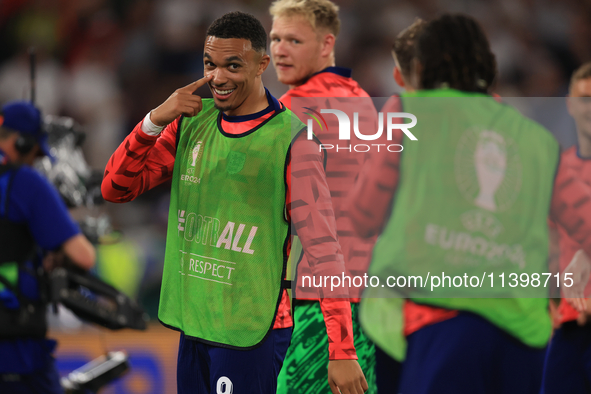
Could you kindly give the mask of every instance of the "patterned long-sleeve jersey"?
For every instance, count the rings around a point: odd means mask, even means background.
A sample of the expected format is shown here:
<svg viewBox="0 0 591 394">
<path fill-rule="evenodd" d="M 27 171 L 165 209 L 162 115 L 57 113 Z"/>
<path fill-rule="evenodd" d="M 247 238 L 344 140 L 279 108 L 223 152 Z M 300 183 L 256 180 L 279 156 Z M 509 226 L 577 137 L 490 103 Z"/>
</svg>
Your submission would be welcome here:
<svg viewBox="0 0 591 394">
<path fill-rule="evenodd" d="M 591 186 L 591 160 L 582 158 L 578 155 L 576 146 L 574 146 L 562 153 L 561 158 L 561 162 L 562 166 L 571 170 L 573 175 L 576 175 L 581 182 Z M 568 266 L 575 254 L 581 247 L 578 241 L 572 239 L 567 230 L 558 224 L 559 240 L 559 268 L 561 272 Z M 559 307 L 559 314 L 561 317 L 561 322 L 565 322 L 577 319 L 579 313 L 563 298 Z M 581 204 L 577 204 L 575 208 L 581 211 L 585 209 L 589 209 L 584 196 L 574 196 Z M 588 294 L 591 289 L 591 284 L 588 285 L 584 294 Z"/>
<path fill-rule="evenodd" d="M 329 265 L 322 263 L 334 262 L 342 264 L 342 254 L 337 241 L 336 228 L 330 205 L 325 203 L 330 200 L 328 188 L 324 179 L 323 158 L 315 142 L 299 138 L 293 143 L 286 171 L 286 209 L 287 215 L 297 229 L 298 235 L 304 247 L 305 255 L 311 260 L 315 270 L 319 272 Z M 141 130 L 141 121 L 126 138 L 111 157 L 105 170 L 102 188 L 103 197 L 108 201 L 120 203 L 131 201 L 140 194 L 172 178 L 176 149 L 178 119 L 166 127 L 158 136 L 149 136 Z M 319 300 L 326 324 L 329 341 L 329 358 L 332 360 L 357 358 L 353 342 L 351 312 L 348 301 L 344 299 L 327 299 Z M 237 134 L 254 128 L 273 114 L 268 112 L 257 117 L 222 117 L 221 126 L 226 133 Z M 289 298 L 284 290 L 274 325 L 274 329 L 292 326 Z M 297 174 L 308 178 L 308 182 L 302 182 L 298 190 L 291 190 L 291 174 Z M 306 202 L 306 207 L 295 207 L 291 201 L 292 197 Z M 311 220 L 316 225 L 312 226 L 303 225 Z M 329 260 L 326 256 L 332 256 Z"/>
<path fill-rule="evenodd" d="M 350 140 L 339 140 L 339 125 L 334 115 L 320 114 L 323 109 L 338 109 L 346 113 L 353 122 L 355 111 L 359 117 L 359 128 L 365 133 L 375 133 L 377 126 L 377 112 L 370 97 L 351 77 L 351 70 L 339 67 L 329 67 L 307 79 L 305 83 L 286 92 L 280 100 L 304 122 L 320 115 L 324 121 L 321 128 L 315 123 L 314 135 L 318 137 L 327 155 L 326 176 L 337 224 L 338 239 L 343 253 L 346 269 L 344 274 L 350 277 L 362 277 L 367 271 L 372 251 L 376 238 L 360 238 L 355 232 L 343 203 L 368 155 L 364 148 L 355 150 L 356 144 L 361 141 L 353 134 Z M 296 293 L 298 299 L 316 299 L 318 295 L 313 288 L 299 286 Z M 298 265 L 298 278 L 310 275 L 311 269 L 305 255 Z M 349 291 L 352 302 L 358 302 L 363 287 L 350 286 Z M 294 184 L 294 190 L 297 190 L 298 180 Z"/>
</svg>

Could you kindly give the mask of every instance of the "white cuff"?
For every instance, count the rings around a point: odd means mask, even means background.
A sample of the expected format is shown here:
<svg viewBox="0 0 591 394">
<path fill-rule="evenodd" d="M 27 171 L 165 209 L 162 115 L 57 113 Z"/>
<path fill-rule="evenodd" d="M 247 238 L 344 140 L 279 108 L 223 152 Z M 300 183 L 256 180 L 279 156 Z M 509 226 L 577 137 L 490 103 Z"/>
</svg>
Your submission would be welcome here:
<svg viewBox="0 0 591 394">
<path fill-rule="evenodd" d="M 155 136 L 159 135 L 162 130 L 163 130 L 165 126 L 158 126 L 153 123 L 150 118 L 151 110 L 145 117 L 141 127 L 141 130 L 146 134 L 151 136 Z"/>
</svg>

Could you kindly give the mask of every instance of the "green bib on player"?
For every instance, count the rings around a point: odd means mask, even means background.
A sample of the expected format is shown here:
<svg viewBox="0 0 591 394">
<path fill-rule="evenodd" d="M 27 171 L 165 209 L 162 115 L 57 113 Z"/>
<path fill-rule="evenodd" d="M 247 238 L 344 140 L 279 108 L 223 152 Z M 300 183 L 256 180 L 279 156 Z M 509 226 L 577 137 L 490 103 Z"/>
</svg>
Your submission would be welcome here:
<svg viewBox="0 0 591 394">
<path fill-rule="evenodd" d="M 286 248 L 289 226 L 284 215 L 286 189 L 285 164 L 291 140 L 291 111 L 280 109 L 261 125 L 250 132 L 238 135 L 223 134 L 220 128 L 221 112 L 214 108 L 213 100 L 203 99 L 203 110 L 195 117 L 183 119 L 179 131 L 180 135 L 173 173 L 165 261 L 159 310 L 159 318 L 164 324 L 208 343 L 240 348 L 253 347 L 263 340 L 273 325 L 281 294 L 281 284 L 286 262 Z"/>
<path fill-rule="evenodd" d="M 369 274 L 379 277 L 384 284 L 389 276 L 422 276 L 424 281 L 428 275 L 478 277 L 483 287 L 473 287 L 477 282 L 474 278 L 458 287 L 445 280 L 445 287 L 430 288 L 431 278 L 425 288 L 412 287 L 398 290 L 420 303 L 473 312 L 482 316 L 530 346 L 541 347 L 546 345 L 551 333 L 551 325 L 548 313 L 548 287 L 543 288 L 544 276 L 539 286 L 509 287 L 509 273 L 543 274 L 548 272 L 548 240 L 547 219 L 559 154 L 558 144 L 549 132 L 514 109 L 488 96 L 446 89 L 420 92 L 403 96 L 403 111 L 416 115 L 417 124 L 411 131 L 419 139 L 413 142 L 406 137 L 400 165 L 400 181 L 393 204 L 393 213 L 375 247 Z M 499 276 L 505 272 L 504 287 Z"/>
</svg>

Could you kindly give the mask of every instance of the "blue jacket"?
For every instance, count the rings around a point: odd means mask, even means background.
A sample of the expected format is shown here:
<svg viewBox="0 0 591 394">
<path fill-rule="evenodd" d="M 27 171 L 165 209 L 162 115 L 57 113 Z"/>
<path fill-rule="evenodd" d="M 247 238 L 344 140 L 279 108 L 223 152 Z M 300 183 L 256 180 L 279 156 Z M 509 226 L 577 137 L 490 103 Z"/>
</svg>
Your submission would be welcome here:
<svg viewBox="0 0 591 394">
<path fill-rule="evenodd" d="M 36 245 L 43 251 L 50 251 L 58 249 L 67 240 L 80 233 L 80 229 L 70 216 L 65 205 L 56 189 L 40 174 L 32 168 L 26 166 L 22 166 L 3 173 L 0 177 L 0 216 L 7 218 L 10 222 L 26 225 Z M 47 359 L 56 346 L 55 341 L 44 339 L 23 338 L 15 340 L 0 340 L 0 373 L 28 374 L 43 368 Z M 18 287 L 22 294 L 31 299 L 39 299 L 37 279 L 25 270 L 20 270 L 18 277 Z M 0 301 L 7 305 L 14 305 L 14 295 L 5 288 L 0 294 Z M 38 255 L 25 263 L 30 270 L 40 266 L 42 256 Z M 7 159 L 4 153 L 0 149 L 0 164 L 6 163 Z M 13 175 L 11 187 L 7 194 L 8 178 Z"/>
</svg>

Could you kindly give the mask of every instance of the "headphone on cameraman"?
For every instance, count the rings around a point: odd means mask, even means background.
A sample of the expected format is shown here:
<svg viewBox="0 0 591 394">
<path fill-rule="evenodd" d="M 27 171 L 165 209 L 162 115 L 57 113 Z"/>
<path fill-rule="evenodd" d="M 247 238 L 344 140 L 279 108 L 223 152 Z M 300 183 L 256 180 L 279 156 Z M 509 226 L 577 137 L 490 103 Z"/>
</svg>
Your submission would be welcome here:
<svg viewBox="0 0 591 394">
<path fill-rule="evenodd" d="M 34 147 L 37 142 L 36 137 L 39 135 L 33 135 L 20 133 L 18 130 L 13 130 L 18 133 L 18 137 L 15 141 L 14 147 L 17 152 L 21 155 L 25 155 L 29 153 Z M 3 114 L 0 108 L 0 127 L 3 122 Z M 42 128 L 39 134 L 41 134 L 44 132 Z M 8 130 L 12 129 L 7 128 Z"/>
<path fill-rule="evenodd" d="M 35 146 L 39 142 L 39 138 L 46 134 L 47 132 L 42 124 L 39 125 L 39 130 L 34 134 L 32 134 L 21 132 L 17 129 L 13 129 L 13 125 L 9 126 L 4 125 L 4 120 L 5 114 L 2 107 L 0 110 L 0 126 L 4 126 L 8 131 L 12 131 L 18 134 L 18 136 L 14 143 L 14 148 L 20 155 L 24 156 L 31 152 Z"/>
<path fill-rule="evenodd" d="M 19 137 L 16 139 L 14 147 L 18 153 L 24 156 L 30 152 L 33 148 L 37 142 L 34 136 L 26 134 L 19 133 Z"/>
</svg>

